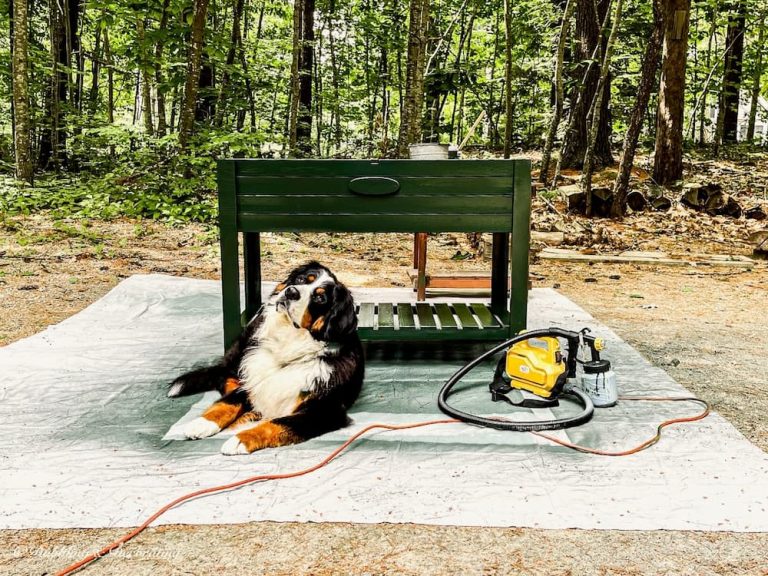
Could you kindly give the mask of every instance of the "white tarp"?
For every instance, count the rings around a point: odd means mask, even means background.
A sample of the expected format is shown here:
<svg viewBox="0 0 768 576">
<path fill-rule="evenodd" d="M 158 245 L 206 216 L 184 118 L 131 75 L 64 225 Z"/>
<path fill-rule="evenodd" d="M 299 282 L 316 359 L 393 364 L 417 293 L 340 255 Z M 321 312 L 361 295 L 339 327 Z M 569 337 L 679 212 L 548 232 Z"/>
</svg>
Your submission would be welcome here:
<svg viewBox="0 0 768 576">
<path fill-rule="evenodd" d="M 0 349 L 0 528 L 134 526 L 161 505 L 186 492 L 258 474 L 299 470 L 320 460 L 352 432 L 370 422 L 401 423 L 441 417 L 434 400 L 440 383 L 482 347 L 456 346 L 439 357 L 414 345 L 399 354 L 384 346 L 370 350 L 364 392 L 354 409 L 352 427 L 303 444 L 234 458 L 219 455 L 222 438 L 182 441 L 172 426 L 205 407 L 199 398 L 167 400 L 164 385 L 181 371 L 216 357 L 221 351 L 219 283 L 154 275 L 131 277 L 81 313 L 36 335 Z M 618 458 L 583 455 L 526 435 L 451 424 L 409 431 L 376 433 L 322 470 L 301 478 L 256 484 L 229 493 L 198 499 L 162 516 L 157 523 L 228 523 L 264 520 L 293 521 L 406 522 L 433 524 L 559 528 L 666 529 L 768 531 L 768 457 L 715 413 L 704 421 L 669 428 L 659 445 L 637 455 Z M 558 325 L 575 329 L 588 325 L 608 341 L 605 356 L 613 361 L 622 393 L 679 395 L 687 392 L 570 301 L 551 290 L 533 290 L 530 305 L 531 327 Z M 653 434 L 661 419 L 698 412 L 698 405 L 621 402 L 616 408 L 599 410 L 591 423 L 557 434 L 576 442 L 613 450 L 632 446 Z M 484 383 L 491 375 L 480 369 L 470 375 L 479 386 L 456 394 L 457 405 L 499 413 L 507 407 L 490 403 Z"/>
</svg>

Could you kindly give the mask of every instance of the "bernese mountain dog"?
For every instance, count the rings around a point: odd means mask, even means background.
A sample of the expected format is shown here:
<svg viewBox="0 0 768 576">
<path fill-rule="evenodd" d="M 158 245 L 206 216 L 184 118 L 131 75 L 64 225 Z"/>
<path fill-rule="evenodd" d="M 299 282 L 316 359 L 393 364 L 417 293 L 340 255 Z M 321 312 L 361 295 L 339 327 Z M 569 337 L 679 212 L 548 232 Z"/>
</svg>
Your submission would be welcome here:
<svg viewBox="0 0 768 576">
<path fill-rule="evenodd" d="M 199 417 L 186 424 L 183 432 L 189 440 L 209 437 L 228 427 L 237 426 L 239 431 L 223 444 L 221 451 L 225 455 L 247 454 L 260 449 L 298 443 L 346 426 L 349 422 L 347 411 L 359 396 L 364 376 L 364 355 L 358 334 L 354 302 L 350 292 L 327 267 L 313 261 L 294 269 L 283 282 L 279 283 L 264 306 L 217 364 L 188 372 L 172 382 L 168 390 L 168 397 L 184 396 L 216 389 L 222 396 Z"/>
</svg>

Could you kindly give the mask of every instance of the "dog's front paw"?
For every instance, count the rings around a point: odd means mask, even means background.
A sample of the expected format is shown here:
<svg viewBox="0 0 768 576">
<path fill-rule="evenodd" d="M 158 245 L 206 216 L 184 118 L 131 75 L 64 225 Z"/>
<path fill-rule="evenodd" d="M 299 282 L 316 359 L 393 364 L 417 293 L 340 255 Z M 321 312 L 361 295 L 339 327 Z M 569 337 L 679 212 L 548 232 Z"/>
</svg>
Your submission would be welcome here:
<svg viewBox="0 0 768 576">
<path fill-rule="evenodd" d="M 214 422 L 203 417 L 199 417 L 185 424 L 183 432 L 187 439 L 199 439 L 212 436 L 220 432 L 221 428 Z"/>
<path fill-rule="evenodd" d="M 231 456 L 234 455 L 245 455 L 249 454 L 247 447 L 241 442 L 237 435 L 235 435 L 230 438 L 222 445 L 221 450 L 221 454 Z"/>
</svg>

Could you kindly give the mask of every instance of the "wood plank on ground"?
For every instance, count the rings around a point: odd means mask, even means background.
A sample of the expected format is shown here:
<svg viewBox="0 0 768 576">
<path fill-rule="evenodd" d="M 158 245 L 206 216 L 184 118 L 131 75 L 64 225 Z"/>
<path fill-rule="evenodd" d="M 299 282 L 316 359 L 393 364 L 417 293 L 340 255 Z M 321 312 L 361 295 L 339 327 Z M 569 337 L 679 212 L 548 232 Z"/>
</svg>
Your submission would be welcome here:
<svg viewBox="0 0 768 576">
<path fill-rule="evenodd" d="M 745 256 L 737 255 L 723 257 L 723 255 L 701 255 L 698 260 L 677 259 L 651 253 L 637 254 L 584 254 L 574 250 L 547 248 L 538 253 L 538 257 L 544 260 L 575 262 L 581 261 L 586 262 L 619 263 L 644 264 L 666 266 L 700 266 L 705 265 L 747 268 L 751 268 L 759 264 Z"/>
</svg>

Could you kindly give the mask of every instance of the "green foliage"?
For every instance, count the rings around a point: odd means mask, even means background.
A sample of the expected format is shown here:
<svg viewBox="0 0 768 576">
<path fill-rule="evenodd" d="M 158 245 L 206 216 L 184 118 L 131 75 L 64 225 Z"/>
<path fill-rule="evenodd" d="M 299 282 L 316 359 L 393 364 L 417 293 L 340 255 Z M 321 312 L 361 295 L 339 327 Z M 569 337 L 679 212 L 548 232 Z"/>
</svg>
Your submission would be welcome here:
<svg viewBox="0 0 768 576">
<path fill-rule="evenodd" d="M 83 158 L 82 164 L 90 170 L 77 176 L 58 175 L 41 178 L 32 186 L 22 186 L 8 177 L 0 181 L 0 214 L 29 214 L 41 210 L 50 210 L 55 218 L 71 217 L 90 218 L 143 217 L 172 223 L 195 222 L 213 223 L 218 215 L 215 191 L 215 158 L 226 156 L 254 156 L 259 152 L 249 135 L 214 132 L 201 133 L 192 148 L 180 155 L 173 136 L 157 139 L 146 139 L 135 131 L 112 126 L 105 127 L 84 131 L 73 148 Z M 85 155 L 84 142 L 91 146 L 89 155 Z"/>
</svg>

